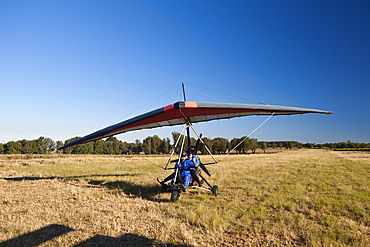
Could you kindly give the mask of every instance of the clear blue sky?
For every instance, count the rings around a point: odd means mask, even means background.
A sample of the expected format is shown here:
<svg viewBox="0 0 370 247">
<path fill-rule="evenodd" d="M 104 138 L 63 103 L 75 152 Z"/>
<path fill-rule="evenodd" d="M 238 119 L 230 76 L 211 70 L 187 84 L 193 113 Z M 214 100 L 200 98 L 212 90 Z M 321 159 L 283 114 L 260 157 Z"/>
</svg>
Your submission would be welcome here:
<svg viewBox="0 0 370 247">
<path fill-rule="evenodd" d="M 320 143 L 348 141 L 370 143 L 370 1 L 168 1 L 136 1 L 0 1 L 0 143 L 24 139 L 32 140 L 42 136 L 64 141 L 75 136 L 83 136 L 121 120 L 182 100 L 181 82 L 185 83 L 188 101 L 247 103 L 261 102 L 270 104 L 313 108 L 333 111 L 333 115 L 321 115 L 281 116 L 272 118 L 250 137 L 260 140 L 294 140 L 304 143 L 309 142 Z M 196 124 L 196 130 L 211 138 L 219 137 L 231 138 L 247 135 L 266 119 L 266 117 L 246 117 L 235 119 Z M 157 135 L 162 138 L 171 137 L 171 131 L 180 131 L 181 127 L 139 131 L 118 135 L 118 139 L 130 142 L 150 136 Z"/>
</svg>

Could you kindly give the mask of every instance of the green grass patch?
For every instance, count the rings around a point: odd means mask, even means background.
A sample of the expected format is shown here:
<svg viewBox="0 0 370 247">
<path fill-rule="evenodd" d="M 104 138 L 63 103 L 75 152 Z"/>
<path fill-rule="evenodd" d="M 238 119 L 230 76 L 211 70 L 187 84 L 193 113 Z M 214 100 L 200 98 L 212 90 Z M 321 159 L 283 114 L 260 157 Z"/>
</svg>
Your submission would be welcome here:
<svg viewBox="0 0 370 247">
<path fill-rule="evenodd" d="M 336 149 L 332 149 L 332 151 L 370 151 L 370 148 L 334 148 Z"/>
</svg>

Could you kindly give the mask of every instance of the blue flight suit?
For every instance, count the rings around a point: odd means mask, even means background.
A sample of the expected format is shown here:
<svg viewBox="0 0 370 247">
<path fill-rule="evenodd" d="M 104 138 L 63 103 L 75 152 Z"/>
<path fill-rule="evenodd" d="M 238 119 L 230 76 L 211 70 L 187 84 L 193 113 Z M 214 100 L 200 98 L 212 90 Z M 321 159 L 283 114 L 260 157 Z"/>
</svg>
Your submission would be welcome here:
<svg viewBox="0 0 370 247">
<path fill-rule="evenodd" d="M 195 185 L 197 184 L 201 186 L 202 185 L 202 181 L 199 180 L 199 168 L 200 162 L 199 158 L 195 155 L 193 154 L 191 157 L 192 163 L 193 161 L 193 167 L 190 168 L 191 175 L 192 179 L 192 184 Z M 190 157 L 187 153 L 187 159 L 190 160 Z M 195 167 L 194 165 L 196 164 L 199 166 Z"/>
<path fill-rule="evenodd" d="M 197 164 L 199 166 L 197 167 L 193 167 L 189 169 L 193 170 L 200 168 L 199 167 L 200 162 L 198 157 L 196 155 L 192 155 L 192 158 L 194 158 L 194 160 L 193 164 Z M 188 156 L 187 154 L 187 159 L 190 160 L 189 154 Z"/>
<path fill-rule="evenodd" d="M 191 178 L 190 167 L 188 166 L 192 166 L 195 164 L 191 161 L 186 159 L 184 162 L 180 162 L 180 165 L 179 162 L 176 163 L 175 168 L 179 168 L 178 173 L 180 173 L 184 181 L 185 188 L 187 188 L 189 186 Z M 172 188 L 175 181 L 175 178 L 173 178 L 171 182 L 171 183 Z"/>
</svg>

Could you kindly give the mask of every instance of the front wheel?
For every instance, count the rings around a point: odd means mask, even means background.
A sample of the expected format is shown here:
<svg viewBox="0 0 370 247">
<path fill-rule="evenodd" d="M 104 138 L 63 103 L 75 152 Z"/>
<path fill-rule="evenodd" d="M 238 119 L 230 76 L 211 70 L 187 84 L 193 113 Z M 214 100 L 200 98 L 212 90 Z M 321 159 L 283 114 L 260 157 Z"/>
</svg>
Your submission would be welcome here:
<svg viewBox="0 0 370 247">
<path fill-rule="evenodd" d="M 217 196 L 218 194 L 218 186 L 214 185 L 216 186 L 213 186 L 212 191 L 213 195 Z"/>
<path fill-rule="evenodd" d="M 172 202 L 176 202 L 179 198 L 180 197 L 180 193 L 177 191 L 175 190 L 171 192 L 171 200 Z"/>
</svg>

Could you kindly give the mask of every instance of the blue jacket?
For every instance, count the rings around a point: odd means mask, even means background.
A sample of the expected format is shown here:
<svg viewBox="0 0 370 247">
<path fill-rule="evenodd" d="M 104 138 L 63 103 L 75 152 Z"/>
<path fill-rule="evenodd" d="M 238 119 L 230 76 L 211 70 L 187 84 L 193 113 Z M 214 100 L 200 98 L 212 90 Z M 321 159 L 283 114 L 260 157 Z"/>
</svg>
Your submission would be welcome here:
<svg viewBox="0 0 370 247">
<path fill-rule="evenodd" d="M 198 157 L 194 155 L 192 155 L 192 158 L 194 158 L 194 162 L 190 161 L 194 164 L 192 164 L 193 167 L 195 163 L 196 164 L 198 164 L 198 167 L 194 167 L 190 168 L 192 170 L 197 169 L 199 166 L 200 162 Z M 188 156 L 187 155 L 187 160 L 191 161 L 190 160 L 190 157 Z"/>
<path fill-rule="evenodd" d="M 178 172 L 180 173 L 184 180 L 184 184 L 186 188 L 189 186 L 191 178 L 190 167 L 188 167 L 194 165 L 194 163 L 192 161 L 188 160 L 184 160 L 184 162 L 176 163 L 175 168 L 179 168 L 179 170 Z M 176 178 L 173 178 L 171 182 L 172 187 L 175 179 Z"/>
<path fill-rule="evenodd" d="M 195 164 L 191 161 L 186 159 L 186 160 L 183 161 L 185 162 L 180 162 L 180 163 L 178 162 L 176 163 L 175 168 L 179 168 L 179 172 L 180 172 L 182 176 L 186 175 L 188 172 L 190 176 L 190 166 L 192 166 Z"/>
</svg>

